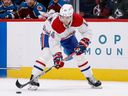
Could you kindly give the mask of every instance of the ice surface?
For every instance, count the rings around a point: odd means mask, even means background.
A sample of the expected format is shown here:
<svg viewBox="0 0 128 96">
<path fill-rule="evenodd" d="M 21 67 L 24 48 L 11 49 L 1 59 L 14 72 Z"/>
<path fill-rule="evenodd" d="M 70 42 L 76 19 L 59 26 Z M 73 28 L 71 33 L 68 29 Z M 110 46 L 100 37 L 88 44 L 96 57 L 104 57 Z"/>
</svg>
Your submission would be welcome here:
<svg viewBox="0 0 128 96">
<path fill-rule="evenodd" d="M 39 80 L 40 84 L 41 85 L 37 91 L 33 91 L 27 90 L 27 86 L 20 90 L 15 86 L 15 83 L 16 79 L 14 79 L 0 78 L 0 96 L 128 96 L 128 82 L 102 82 L 103 84 L 103 89 L 93 89 L 88 85 L 87 81 L 82 80 L 47 80 L 41 79 Z M 27 79 L 19 79 L 20 83 L 25 83 L 29 80 Z M 22 91 L 22 94 L 16 94 L 16 91 Z"/>
</svg>

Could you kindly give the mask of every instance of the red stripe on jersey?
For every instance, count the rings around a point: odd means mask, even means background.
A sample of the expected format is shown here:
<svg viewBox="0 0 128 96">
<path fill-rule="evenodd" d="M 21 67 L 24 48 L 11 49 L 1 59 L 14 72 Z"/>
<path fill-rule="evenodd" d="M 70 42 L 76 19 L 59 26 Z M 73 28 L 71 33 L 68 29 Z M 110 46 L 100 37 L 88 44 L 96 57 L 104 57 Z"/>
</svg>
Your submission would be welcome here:
<svg viewBox="0 0 128 96">
<path fill-rule="evenodd" d="M 78 66 L 78 67 L 82 67 L 86 65 L 88 62 L 89 61 L 85 62 L 84 64 Z"/>
<path fill-rule="evenodd" d="M 45 67 L 47 66 L 43 63 L 37 60 L 36 61 L 37 63 L 43 65 Z"/>
</svg>

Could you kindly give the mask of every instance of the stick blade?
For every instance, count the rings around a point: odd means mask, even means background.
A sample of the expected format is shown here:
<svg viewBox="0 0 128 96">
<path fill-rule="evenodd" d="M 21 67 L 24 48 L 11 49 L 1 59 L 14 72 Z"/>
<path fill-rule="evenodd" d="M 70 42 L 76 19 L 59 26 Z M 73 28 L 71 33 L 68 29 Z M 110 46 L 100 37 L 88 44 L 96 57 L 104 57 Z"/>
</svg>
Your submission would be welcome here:
<svg viewBox="0 0 128 96">
<path fill-rule="evenodd" d="M 22 85 L 19 83 L 18 78 L 16 82 L 17 83 L 15 83 L 18 88 L 22 88 Z"/>
</svg>

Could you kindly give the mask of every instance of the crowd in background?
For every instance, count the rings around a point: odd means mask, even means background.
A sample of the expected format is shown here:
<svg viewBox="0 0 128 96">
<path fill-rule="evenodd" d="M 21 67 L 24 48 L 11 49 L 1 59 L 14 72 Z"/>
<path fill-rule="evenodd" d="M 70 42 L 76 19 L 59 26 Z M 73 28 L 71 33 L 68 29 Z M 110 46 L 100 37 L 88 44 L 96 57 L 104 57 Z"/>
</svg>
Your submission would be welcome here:
<svg viewBox="0 0 128 96">
<path fill-rule="evenodd" d="M 3 19 L 19 19 L 17 18 L 24 19 L 31 19 L 42 18 L 42 13 L 44 12 L 44 16 L 43 18 L 45 18 L 45 13 L 52 10 L 50 9 L 52 9 L 56 12 L 60 12 L 59 11 L 62 5 L 66 3 L 70 3 L 74 1 L 72 0 L 0 0 L 0 18 Z M 128 18 L 128 0 L 79 0 L 80 4 L 79 3 L 80 9 L 80 10 L 79 14 L 85 18 L 105 18 L 112 19 L 119 18 L 123 19 Z"/>
<path fill-rule="evenodd" d="M 111 19 L 118 18 L 128 18 L 128 0 L 80 0 L 80 13 L 83 17 L 88 18 L 107 18 Z"/>
</svg>

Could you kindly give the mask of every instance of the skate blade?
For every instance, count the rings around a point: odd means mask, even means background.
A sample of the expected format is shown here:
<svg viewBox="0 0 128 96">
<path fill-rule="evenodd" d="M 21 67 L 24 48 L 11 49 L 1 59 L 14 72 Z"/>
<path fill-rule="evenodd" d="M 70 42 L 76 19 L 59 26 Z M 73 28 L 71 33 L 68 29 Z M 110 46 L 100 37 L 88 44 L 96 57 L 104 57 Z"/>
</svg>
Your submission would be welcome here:
<svg viewBox="0 0 128 96">
<path fill-rule="evenodd" d="M 103 89 L 103 87 L 101 86 L 96 86 L 98 87 L 94 86 L 91 86 L 91 88 L 96 89 Z"/>
<path fill-rule="evenodd" d="M 38 89 L 34 89 L 28 88 L 29 91 L 36 91 Z"/>
<path fill-rule="evenodd" d="M 34 91 L 38 90 L 38 87 L 36 86 L 29 86 L 28 89 L 30 91 Z"/>
</svg>

